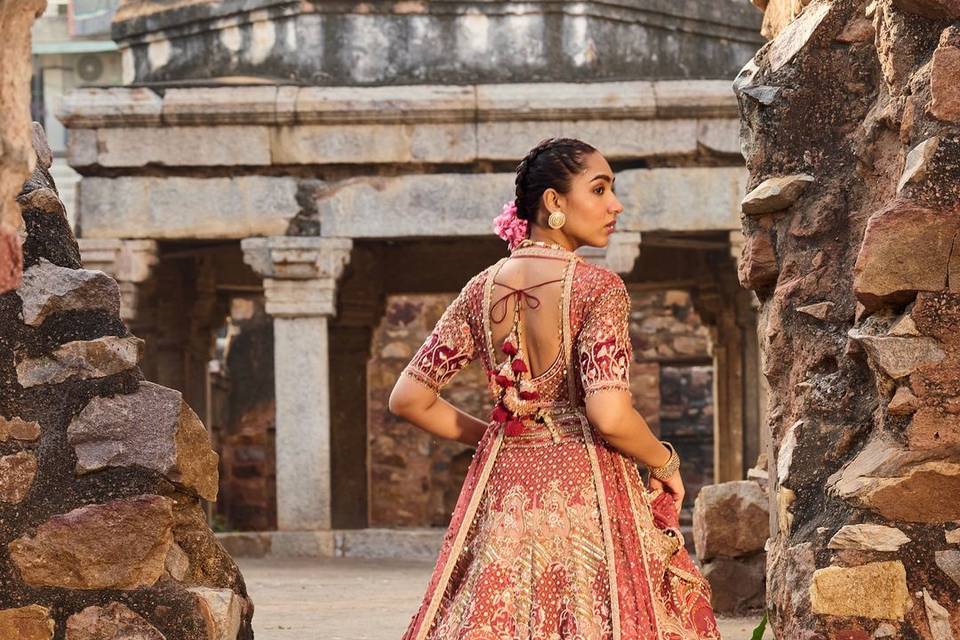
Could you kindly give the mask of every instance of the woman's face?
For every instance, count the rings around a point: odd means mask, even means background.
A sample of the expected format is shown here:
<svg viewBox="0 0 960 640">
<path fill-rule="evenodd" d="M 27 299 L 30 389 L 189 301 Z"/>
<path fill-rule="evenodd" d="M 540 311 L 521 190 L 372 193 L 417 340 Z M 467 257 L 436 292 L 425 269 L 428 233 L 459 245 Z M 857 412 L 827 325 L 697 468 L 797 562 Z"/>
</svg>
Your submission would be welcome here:
<svg viewBox="0 0 960 640">
<path fill-rule="evenodd" d="M 606 247 L 618 216 L 623 211 L 623 207 L 614 191 L 615 176 L 604 156 L 598 152 L 594 152 L 584 157 L 584 169 L 572 177 L 569 193 L 561 194 L 549 189 L 546 197 L 548 213 L 559 209 L 566 214 L 566 222 L 560 230 L 579 246 Z"/>
</svg>

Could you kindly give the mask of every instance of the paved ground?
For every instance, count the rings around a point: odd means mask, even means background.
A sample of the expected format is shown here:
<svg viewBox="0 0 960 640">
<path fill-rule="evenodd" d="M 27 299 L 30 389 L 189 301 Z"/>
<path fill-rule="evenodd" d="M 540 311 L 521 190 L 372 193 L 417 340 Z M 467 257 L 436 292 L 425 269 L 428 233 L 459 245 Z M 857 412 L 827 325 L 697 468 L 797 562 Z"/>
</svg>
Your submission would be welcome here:
<svg viewBox="0 0 960 640">
<path fill-rule="evenodd" d="M 255 605 L 253 624 L 256 640 L 399 640 L 422 598 L 432 565 L 424 562 L 389 560 L 365 560 L 348 558 L 267 560 L 239 558 L 239 563 Z M 758 616 L 744 619 L 721 619 L 721 630 L 724 640 L 750 640 L 750 633 L 759 621 Z M 763 640 L 771 640 L 774 636 L 768 631 Z"/>
</svg>

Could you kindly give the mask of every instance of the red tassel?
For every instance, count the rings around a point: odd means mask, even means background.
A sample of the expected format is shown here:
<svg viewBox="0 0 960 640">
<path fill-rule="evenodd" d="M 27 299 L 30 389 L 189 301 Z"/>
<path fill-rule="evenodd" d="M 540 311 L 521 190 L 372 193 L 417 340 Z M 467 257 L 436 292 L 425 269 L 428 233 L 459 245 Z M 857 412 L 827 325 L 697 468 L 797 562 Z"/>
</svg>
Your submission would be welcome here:
<svg viewBox="0 0 960 640">
<path fill-rule="evenodd" d="M 511 365 L 513 371 L 517 373 L 526 372 L 527 368 L 523 360 L 518 360 L 513 361 Z"/>
<path fill-rule="evenodd" d="M 501 347 L 503 352 L 508 355 L 512 356 L 517 353 L 517 347 L 513 343 L 508 340 L 510 339 L 505 339 Z"/>
<path fill-rule="evenodd" d="M 536 400 L 540 397 L 538 391 L 520 391 L 518 395 L 521 400 Z"/>
<path fill-rule="evenodd" d="M 514 385 L 514 381 L 511 379 L 501 374 L 495 375 L 495 379 L 498 384 L 503 387 L 510 387 Z"/>
<path fill-rule="evenodd" d="M 514 419 L 509 421 L 506 425 L 505 430 L 505 434 L 509 436 L 513 436 L 520 435 L 524 430 L 524 426 L 521 420 Z"/>
<path fill-rule="evenodd" d="M 507 422 L 511 416 L 511 412 L 502 404 L 498 403 L 492 411 L 491 416 L 492 420 L 499 423 Z"/>
</svg>

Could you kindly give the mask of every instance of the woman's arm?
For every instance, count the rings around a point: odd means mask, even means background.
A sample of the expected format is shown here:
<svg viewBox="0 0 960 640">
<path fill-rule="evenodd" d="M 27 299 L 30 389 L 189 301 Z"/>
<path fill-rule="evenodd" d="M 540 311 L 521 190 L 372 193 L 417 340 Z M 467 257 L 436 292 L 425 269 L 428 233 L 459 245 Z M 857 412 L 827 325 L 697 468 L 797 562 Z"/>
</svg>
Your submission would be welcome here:
<svg viewBox="0 0 960 640">
<path fill-rule="evenodd" d="M 585 398 L 587 418 L 604 439 L 627 456 L 645 465 L 657 467 L 666 464 L 670 457 L 670 452 L 654 435 L 642 415 L 634 408 L 630 392 L 622 389 L 597 390 Z M 678 468 L 667 480 L 659 480 L 651 476 L 649 483 L 651 489 L 664 489 L 673 496 L 675 509 L 680 512 L 686 491 Z"/>
<path fill-rule="evenodd" d="M 455 407 L 422 384 L 407 375 L 401 375 L 390 394 L 388 408 L 391 413 L 440 438 L 452 440 L 476 447 L 488 426 L 485 422 Z"/>
<path fill-rule="evenodd" d="M 640 463 L 650 466 L 660 466 L 666 463 L 671 455 L 669 451 L 652 432 L 647 422 L 634 407 L 629 392 L 616 389 L 596 391 L 585 399 L 587 419 L 608 442 L 629 457 Z"/>
</svg>

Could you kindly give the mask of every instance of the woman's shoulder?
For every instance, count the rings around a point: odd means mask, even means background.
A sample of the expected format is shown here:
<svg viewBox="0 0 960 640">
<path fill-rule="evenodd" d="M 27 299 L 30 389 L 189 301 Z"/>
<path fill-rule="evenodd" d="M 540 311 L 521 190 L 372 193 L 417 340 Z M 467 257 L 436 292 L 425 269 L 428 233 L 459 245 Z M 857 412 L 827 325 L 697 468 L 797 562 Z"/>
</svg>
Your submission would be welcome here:
<svg viewBox="0 0 960 640">
<path fill-rule="evenodd" d="M 584 260 L 578 262 L 577 268 L 574 273 L 574 287 L 581 297 L 594 300 L 604 293 L 613 290 L 620 290 L 626 293 L 626 285 L 621 275 L 605 266 Z"/>
</svg>

